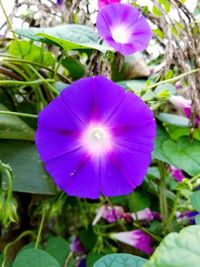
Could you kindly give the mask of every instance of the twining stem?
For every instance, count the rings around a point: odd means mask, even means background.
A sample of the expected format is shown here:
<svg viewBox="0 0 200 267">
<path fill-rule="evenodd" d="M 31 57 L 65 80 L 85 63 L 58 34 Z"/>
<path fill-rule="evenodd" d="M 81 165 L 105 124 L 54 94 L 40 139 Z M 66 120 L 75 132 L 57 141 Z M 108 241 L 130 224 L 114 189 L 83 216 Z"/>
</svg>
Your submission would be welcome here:
<svg viewBox="0 0 200 267">
<path fill-rule="evenodd" d="M 172 83 L 177 81 L 178 80 L 179 80 L 184 77 L 188 75 L 194 74 L 195 73 L 199 71 L 200 71 L 199 67 L 198 69 L 194 69 L 190 71 L 184 73 L 175 77 L 162 81 L 159 82 L 151 85 L 147 87 L 148 91 L 150 89 L 152 89 L 158 86 L 159 85 L 171 82 Z"/>
<path fill-rule="evenodd" d="M 56 80 L 58 72 L 59 69 L 63 59 L 65 55 L 65 51 L 63 51 L 59 59 L 55 69 L 53 77 L 55 81 Z"/>
<path fill-rule="evenodd" d="M 20 235 L 13 241 L 7 244 L 4 250 L 3 255 L 3 261 L 1 267 L 6 267 L 6 265 L 8 250 L 9 250 L 11 246 L 15 245 L 18 241 L 25 237 L 25 236 L 30 235 L 34 238 L 35 238 L 35 234 L 32 231 L 28 230 L 26 231 L 25 231 Z"/>
<path fill-rule="evenodd" d="M 160 237 L 152 233 L 145 228 L 140 225 L 136 223 L 133 223 L 134 226 L 139 229 L 146 233 L 150 236 L 155 240 L 159 242 L 163 241 L 162 240 Z"/>
<path fill-rule="evenodd" d="M 192 183 L 196 182 L 196 179 L 197 181 L 200 177 L 200 173 L 198 174 L 192 178 L 190 179 L 190 183 Z"/>
<path fill-rule="evenodd" d="M 47 87 L 54 93 L 57 95 L 59 95 L 59 92 L 54 88 L 55 87 L 50 84 L 51 83 L 46 83 Z M 31 70 L 40 78 L 43 79 L 42 75 L 31 65 L 28 65 Z"/>
<path fill-rule="evenodd" d="M 24 117 L 36 118 L 37 120 L 38 115 L 34 114 L 24 113 L 15 112 L 9 111 L 3 111 L 5 110 L 1 111 L 0 109 L 0 116 L 1 114 L 4 115 L 14 115 Z"/>
<path fill-rule="evenodd" d="M 178 202 L 180 195 L 180 191 L 178 191 L 176 195 L 174 203 L 170 214 L 167 220 L 165 225 L 164 226 L 164 230 L 166 230 L 169 226 L 172 220 L 173 219 L 177 208 Z"/>
<path fill-rule="evenodd" d="M 67 267 L 69 262 L 73 255 L 73 254 L 74 253 L 70 252 L 67 257 L 66 259 L 63 267 Z"/>
<path fill-rule="evenodd" d="M 39 80 L 29 81 L 25 81 L 9 80 L 0 80 L 0 85 L 8 86 L 25 85 L 29 86 L 34 85 L 45 83 L 54 82 L 54 80 L 52 79 L 37 79 Z"/>
<path fill-rule="evenodd" d="M 9 27 L 12 32 L 13 38 L 17 41 L 18 41 L 17 38 L 17 37 L 14 31 L 10 20 L 6 13 L 6 12 L 2 3 L 2 0 L 0 0 L 0 6 L 6 19 L 6 21 Z"/>
<path fill-rule="evenodd" d="M 165 223 L 167 221 L 168 217 L 168 208 L 166 192 L 165 174 L 166 172 L 165 165 L 161 162 L 159 162 L 160 181 L 159 188 L 159 192 L 160 208 L 162 220 Z"/>
<path fill-rule="evenodd" d="M 40 223 L 38 232 L 36 241 L 35 246 L 35 248 L 38 248 L 39 242 L 40 244 L 42 230 L 43 228 L 46 215 L 46 210 L 44 210 L 44 212 L 42 214 L 41 222 Z"/>
</svg>

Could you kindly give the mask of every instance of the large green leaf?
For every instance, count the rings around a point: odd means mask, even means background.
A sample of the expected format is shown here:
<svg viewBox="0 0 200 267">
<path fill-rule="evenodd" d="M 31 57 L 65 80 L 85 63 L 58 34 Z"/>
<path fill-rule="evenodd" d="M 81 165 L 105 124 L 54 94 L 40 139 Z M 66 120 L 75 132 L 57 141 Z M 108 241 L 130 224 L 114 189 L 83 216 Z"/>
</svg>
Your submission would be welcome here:
<svg viewBox="0 0 200 267">
<path fill-rule="evenodd" d="M 55 57 L 52 53 L 45 49 L 35 45 L 32 42 L 23 40 L 21 41 L 17 40 L 18 41 L 12 41 L 9 47 L 9 52 L 11 55 L 23 57 L 21 58 L 29 60 L 45 65 L 46 66 L 53 66 L 55 62 Z"/>
<path fill-rule="evenodd" d="M 190 123 L 190 120 L 187 118 L 182 116 L 172 115 L 174 114 L 163 113 L 159 113 L 156 117 L 161 121 L 166 123 L 180 127 L 188 127 Z"/>
<path fill-rule="evenodd" d="M 157 123 L 156 128 L 156 137 L 154 142 L 154 146 L 153 157 L 169 164 L 171 164 L 170 160 L 164 153 L 162 146 L 165 141 L 170 139 L 169 135 L 168 134 L 164 128 L 164 127 Z"/>
<path fill-rule="evenodd" d="M 65 261 L 67 257 L 70 252 L 70 247 L 67 241 L 61 237 L 53 237 L 48 240 L 46 245 L 45 250 L 59 262 L 60 266 L 63 266 Z"/>
<path fill-rule="evenodd" d="M 142 267 L 146 261 L 146 260 L 140 257 L 127 254 L 120 253 L 118 254 L 114 253 L 114 254 L 107 255 L 103 257 L 98 261 L 95 263 L 93 267 Z"/>
<path fill-rule="evenodd" d="M 99 40 L 100 40 L 98 35 L 93 29 L 83 25 L 67 24 L 69 25 L 62 25 L 50 28 L 38 28 L 18 29 L 14 30 L 18 35 L 29 38 L 29 39 L 41 42 L 57 45 L 61 47 L 65 50 L 82 49 L 90 48 L 91 49 L 96 49 L 100 51 L 104 52 L 108 50 L 113 50 L 106 46 L 100 44 Z"/>
<path fill-rule="evenodd" d="M 26 250 L 25 250 L 17 255 L 17 256 L 13 264 L 13 267 L 60 267 L 60 266 L 56 259 L 50 255 L 46 252 L 40 249 L 31 248 Z"/>
<path fill-rule="evenodd" d="M 183 170 L 190 175 L 193 176 L 199 173 L 200 173 L 200 141 L 196 140 L 190 141 L 188 137 L 182 137 L 180 138 L 176 141 L 171 140 L 169 136 L 163 127 L 157 125 L 157 135 L 156 135 L 154 151 L 153 153 L 154 157 L 162 161 L 175 166 L 176 167 Z"/>
<path fill-rule="evenodd" d="M 172 233 L 165 237 L 150 259 L 150 260 L 145 263 L 143 267 L 199 267 L 200 263 L 200 226 L 195 225 L 184 228 L 180 233 Z"/>
<path fill-rule="evenodd" d="M 182 137 L 176 142 L 171 140 L 167 140 L 163 142 L 162 147 L 164 153 L 168 159 L 170 159 L 171 164 L 178 168 L 183 170 L 192 176 L 197 175 L 200 171 L 200 142 L 196 140 L 191 141 L 187 138 L 189 137 Z"/>
<path fill-rule="evenodd" d="M 200 212 L 200 191 L 195 191 L 197 192 L 192 193 L 191 198 L 190 196 L 192 204 L 192 205 L 195 210 Z"/>
<path fill-rule="evenodd" d="M 34 143 L 26 141 L 6 140 L 0 140 L 0 160 L 6 164 L 10 165 L 13 171 L 13 190 L 20 192 L 25 192 L 41 194 L 51 194 L 55 191 L 55 187 L 52 180 L 44 170 L 42 162 L 40 161 L 39 156 Z M 7 189 L 7 179 L 6 175 L 3 175 L 3 179 L 2 184 L 3 189 Z"/>
<path fill-rule="evenodd" d="M 28 140 L 34 140 L 34 133 L 33 129 L 29 126 L 22 120 L 18 117 L 13 115 L 10 115 L 0 114 L 0 139 L 9 139 Z M 0 104 L 0 111 L 8 111 L 8 110 L 4 105 Z"/>
</svg>

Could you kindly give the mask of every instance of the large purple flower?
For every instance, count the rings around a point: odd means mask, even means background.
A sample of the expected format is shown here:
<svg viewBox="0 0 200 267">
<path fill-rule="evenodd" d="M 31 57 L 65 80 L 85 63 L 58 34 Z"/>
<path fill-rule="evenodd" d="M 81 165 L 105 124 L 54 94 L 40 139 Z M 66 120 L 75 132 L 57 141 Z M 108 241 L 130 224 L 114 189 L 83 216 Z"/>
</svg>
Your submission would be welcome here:
<svg viewBox="0 0 200 267">
<path fill-rule="evenodd" d="M 38 126 L 35 139 L 38 150 L 47 170 L 52 176 L 55 182 L 59 187 L 70 195 L 95 199 L 99 197 L 101 192 L 104 196 L 116 196 L 130 193 L 136 186 L 140 185 L 143 180 L 151 160 L 151 154 L 153 147 L 155 132 L 155 122 L 152 111 L 148 107 L 139 97 L 130 92 L 127 92 L 121 87 L 104 77 L 99 76 L 95 77 L 85 78 L 75 82 L 63 91 L 60 96 L 55 99 L 46 107 L 42 111 L 39 115 Z"/>
<path fill-rule="evenodd" d="M 98 0 L 98 8 L 100 9 L 105 6 L 109 4 L 115 3 L 119 3 L 122 1 L 120 0 Z"/>
<path fill-rule="evenodd" d="M 145 17 L 141 15 L 140 11 L 128 4 L 113 3 L 104 7 L 100 9 L 98 13 L 96 26 L 98 31 L 100 35 L 105 41 L 107 43 L 117 51 L 124 55 L 132 54 L 138 51 L 142 51 L 146 49 L 149 42 L 152 36 L 152 32 L 149 26 Z"/>
</svg>

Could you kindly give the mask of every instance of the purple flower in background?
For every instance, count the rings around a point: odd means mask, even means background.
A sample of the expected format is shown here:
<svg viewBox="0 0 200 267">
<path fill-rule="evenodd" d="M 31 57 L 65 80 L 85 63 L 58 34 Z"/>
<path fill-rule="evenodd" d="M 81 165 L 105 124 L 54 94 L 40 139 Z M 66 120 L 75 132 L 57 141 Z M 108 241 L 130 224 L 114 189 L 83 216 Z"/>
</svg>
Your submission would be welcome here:
<svg viewBox="0 0 200 267">
<path fill-rule="evenodd" d="M 81 244 L 80 239 L 79 237 L 74 237 L 70 245 L 70 248 L 73 253 L 77 253 L 80 254 L 85 252 L 85 250 Z"/>
<path fill-rule="evenodd" d="M 191 117 L 192 103 L 192 101 L 181 96 L 174 95 L 170 97 L 169 101 L 177 108 L 181 110 L 185 113 L 186 117 L 189 118 Z"/>
<path fill-rule="evenodd" d="M 132 216 L 134 220 L 143 220 L 152 221 L 154 218 L 153 212 L 148 208 L 143 209 L 145 210 L 137 211 L 136 213 L 132 213 Z"/>
<path fill-rule="evenodd" d="M 95 218 L 92 224 L 95 225 L 100 219 L 101 218 L 105 219 L 108 223 L 112 223 L 118 221 L 118 220 L 123 218 L 125 213 L 123 208 L 119 206 L 113 206 L 113 207 L 106 205 L 104 205 L 97 209 L 97 213 Z"/>
<path fill-rule="evenodd" d="M 169 171 L 173 177 L 178 181 L 176 182 L 180 182 L 184 179 L 184 175 L 182 170 L 177 168 L 172 165 L 169 166 Z"/>
<path fill-rule="evenodd" d="M 196 224 L 195 219 L 196 216 L 199 215 L 199 212 L 195 211 L 187 211 L 185 212 L 176 212 L 176 217 L 178 222 L 184 221 L 189 223 L 190 224 Z"/>
<path fill-rule="evenodd" d="M 100 9 L 105 6 L 113 3 L 119 3 L 122 1 L 120 0 L 98 0 L 98 8 Z"/>
<path fill-rule="evenodd" d="M 94 199 L 99 198 L 101 192 L 105 196 L 116 196 L 130 193 L 137 186 L 141 184 L 146 173 L 151 160 L 151 153 L 153 149 L 155 133 L 155 122 L 152 111 L 149 108 L 140 98 L 131 92 L 126 92 L 122 87 L 103 77 L 97 76 L 98 77 L 83 78 L 69 86 L 55 99 L 46 107 L 40 112 L 38 120 L 38 128 L 35 136 L 35 140 L 41 159 L 44 161 L 46 169 L 52 176 L 56 184 L 69 195 Z"/>
<path fill-rule="evenodd" d="M 152 238 L 141 230 L 132 230 L 134 231 L 121 232 L 113 234 L 112 235 L 113 238 L 124 243 L 134 247 L 148 254 L 151 254 L 153 251 L 152 246 L 151 248 Z"/>
<path fill-rule="evenodd" d="M 140 12 L 140 11 L 128 4 L 115 3 L 108 5 L 101 9 L 98 13 L 96 26 L 98 31 L 100 35 L 105 41 L 108 44 L 112 47 L 117 51 L 124 55 L 128 55 L 136 52 L 145 50 L 152 36 L 152 32 L 148 24 L 146 19 Z"/>
</svg>

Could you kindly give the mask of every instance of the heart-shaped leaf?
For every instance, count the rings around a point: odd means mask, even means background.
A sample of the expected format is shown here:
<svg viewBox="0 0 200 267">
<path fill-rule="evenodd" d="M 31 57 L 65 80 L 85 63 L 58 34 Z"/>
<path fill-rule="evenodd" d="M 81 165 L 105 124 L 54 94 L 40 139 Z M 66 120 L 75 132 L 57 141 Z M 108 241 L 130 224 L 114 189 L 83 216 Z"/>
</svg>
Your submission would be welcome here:
<svg viewBox="0 0 200 267">
<path fill-rule="evenodd" d="M 150 260 L 145 263 L 144 266 L 145 267 L 199 267 L 200 259 L 200 225 L 195 225 L 184 228 L 180 233 L 172 233 L 165 237 L 150 259 Z"/>
<path fill-rule="evenodd" d="M 61 47 L 65 50 L 80 49 L 96 49 L 100 51 L 105 52 L 112 49 L 104 45 L 101 45 L 99 41 L 100 40 L 98 35 L 93 29 L 88 27 L 84 25 L 69 24 L 67 25 L 62 25 L 50 28 L 38 28 L 18 29 L 14 30 L 18 35 L 29 38 L 29 39 L 50 44 L 54 44 Z"/>
<path fill-rule="evenodd" d="M 46 252 L 40 249 L 31 248 L 26 250 L 25 250 L 17 255 L 17 256 L 14 262 L 13 267 L 48 267 L 60 267 L 60 266 L 56 259 L 50 255 Z"/>
<path fill-rule="evenodd" d="M 14 115 L 0 114 L 0 139 L 9 139 L 28 140 L 33 141 L 34 139 L 34 130 L 22 120 L 18 117 Z M 0 104 L 0 111 L 8 111 L 8 110 L 4 105 Z"/>
<path fill-rule="evenodd" d="M 110 254 L 103 257 L 98 261 L 95 263 L 93 267 L 130 267 L 142 267 L 146 261 L 146 260 L 140 257 L 128 254 L 118 253 L 120 254 L 115 253 L 114 254 Z"/>
</svg>

